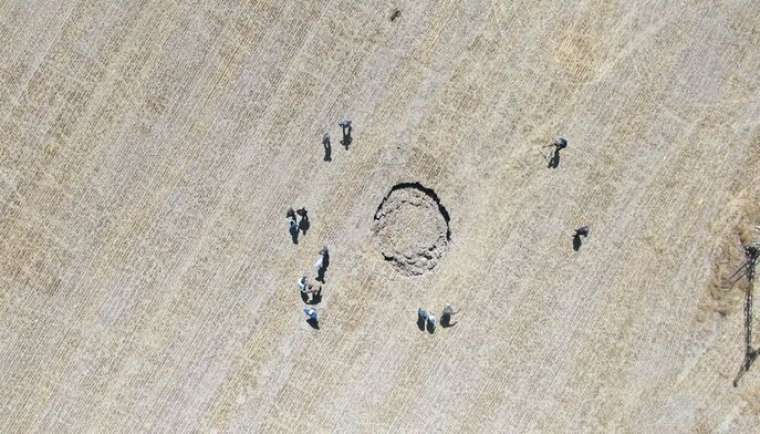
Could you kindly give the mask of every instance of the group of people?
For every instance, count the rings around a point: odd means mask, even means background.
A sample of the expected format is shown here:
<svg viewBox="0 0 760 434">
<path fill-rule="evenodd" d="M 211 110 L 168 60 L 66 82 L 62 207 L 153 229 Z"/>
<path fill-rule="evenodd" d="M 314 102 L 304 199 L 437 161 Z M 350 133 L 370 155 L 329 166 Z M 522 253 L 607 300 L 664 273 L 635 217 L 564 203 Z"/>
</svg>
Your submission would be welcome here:
<svg viewBox="0 0 760 434">
<path fill-rule="evenodd" d="M 310 222 L 307 210 L 303 207 L 297 210 L 293 210 L 293 208 L 289 208 L 285 215 L 289 221 L 289 231 L 293 243 L 297 245 L 299 234 L 302 232 L 305 236 L 310 226 Z"/>
<path fill-rule="evenodd" d="M 340 143 L 344 146 L 347 150 L 352 141 L 351 133 L 352 129 L 351 121 L 345 118 L 339 122 L 337 126 L 341 127 L 342 135 L 342 139 Z M 329 132 L 325 132 L 322 139 L 322 143 L 324 148 L 325 155 L 324 156 L 324 161 L 332 161 L 331 154 L 331 141 L 330 137 Z"/>
<path fill-rule="evenodd" d="M 434 315 L 426 310 L 418 307 L 418 327 L 422 330 L 428 330 L 429 333 L 434 333 L 436 326 L 436 319 Z M 449 303 L 444 308 L 441 317 L 440 324 L 444 327 L 449 327 L 454 325 L 457 323 L 452 323 L 453 316 L 458 313 Z"/>
<path fill-rule="evenodd" d="M 314 328 L 319 329 L 319 314 L 314 305 L 321 303 L 323 285 L 325 281 L 325 274 L 329 265 L 330 257 L 328 248 L 324 246 L 320 251 L 317 260 L 314 265 L 316 276 L 315 280 L 321 284 L 313 285 L 305 273 L 298 279 L 297 284 L 302 300 L 306 305 L 303 310 L 307 322 Z M 289 231 L 294 244 L 298 244 L 298 238 L 300 233 L 306 234 L 310 226 L 307 209 L 303 208 L 296 210 L 289 208 L 286 215 L 289 221 Z M 431 334 L 435 331 L 436 323 L 436 317 L 424 309 L 418 308 L 418 324 L 421 330 L 427 329 Z M 347 150 L 352 140 L 351 134 L 352 130 L 351 121 L 345 118 L 338 124 L 341 128 L 342 136 L 341 143 Z M 447 304 L 444 308 L 441 317 L 440 324 L 444 327 L 453 326 L 452 317 L 457 313 L 451 305 Z M 325 152 L 325 161 L 331 161 L 331 142 L 329 133 L 325 131 L 322 140 Z M 561 142 L 554 144 L 559 149 L 566 147 L 564 140 L 560 138 Z"/>
<path fill-rule="evenodd" d="M 302 208 L 294 211 L 291 207 L 286 215 L 289 220 L 289 232 L 294 244 L 298 244 L 298 238 L 300 233 L 306 234 L 310 225 L 310 223 L 306 209 Z M 297 285 L 301 294 L 303 302 L 309 305 L 313 305 L 317 304 L 321 301 L 322 285 L 315 286 L 309 282 L 305 273 L 298 281 Z M 325 274 L 329 265 L 329 252 L 326 246 L 320 250 L 318 259 L 315 264 L 316 275 L 316 281 L 325 284 Z M 352 140 L 351 134 L 352 130 L 351 121 L 345 118 L 338 123 L 342 133 L 342 138 L 341 143 L 347 150 Z M 307 306 L 303 309 L 307 321 L 312 327 L 317 328 L 319 320 L 317 310 L 312 306 Z M 322 142 L 325 152 L 324 161 L 331 161 L 331 142 L 329 133 L 325 132 L 323 136 Z"/>
<path fill-rule="evenodd" d="M 325 245 L 320 251 L 317 260 L 314 265 L 316 273 L 316 280 L 322 284 L 316 285 L 311 284 L 306 274 L 302 275 L 297 283 L 303 302 L 307 304 L 303 311 L 306 316 L 306 320 L 313 328 L 319 328 L 319 319 L 317 309 L 312 306 L 321 302 L 322 294 L 322 286 L 325 282 L 325 274 L 329 265 L 329 251 Z"/>
</svg>

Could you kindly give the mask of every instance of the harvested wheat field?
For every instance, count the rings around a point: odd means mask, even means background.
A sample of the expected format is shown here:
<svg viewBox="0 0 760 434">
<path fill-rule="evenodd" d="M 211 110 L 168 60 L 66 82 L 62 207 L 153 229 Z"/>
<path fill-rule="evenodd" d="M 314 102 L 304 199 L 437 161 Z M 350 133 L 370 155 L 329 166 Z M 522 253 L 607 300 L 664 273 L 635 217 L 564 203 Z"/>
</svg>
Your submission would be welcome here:
<svg viewBox="0 0 760 434">
<path fill-rule="evenodd" d="M 732 275 L 746 259 L 741 246 L 760 238 L 760 5 L 755 1 L 611 1 L 547 2 L 525 1 L 256 2 L 38 1 L 0 1 L 0 413 L 0 432 L 756 432 L 760 415 L 760 362 L 732 385 L 745 357 L 745 277 Z M 307 324 L 297 282 L 303 274 L 316 285 L 314 264 L 323 245 L 330 251 L 316 324 Z M 419 330 L 416 309 L 425 308 L 439 319 L 446 303 L 458 309 L 455 326 Z M 307 208 L 309 229 L 292 242 L 286 210 Z M 340 120 L 352 120 L 351 141 L 343 146 Z M 569 145 L 554 155 L 551 143 L 563 136 Z M 325 161 L 323 133 L 329 133 L 331 156 Z M 572 238 L 582 224 L 590 227 L 589 237 Z M 760 300 L 752 328 L 760 335 Z"/>
</svg>

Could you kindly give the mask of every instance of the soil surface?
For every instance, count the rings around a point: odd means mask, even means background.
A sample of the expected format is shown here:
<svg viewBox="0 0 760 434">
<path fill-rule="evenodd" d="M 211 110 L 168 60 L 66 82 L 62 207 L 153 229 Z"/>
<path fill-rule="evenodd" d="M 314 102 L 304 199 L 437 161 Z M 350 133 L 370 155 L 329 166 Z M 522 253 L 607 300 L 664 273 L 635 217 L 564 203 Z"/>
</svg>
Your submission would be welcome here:
<svg viewBox="0 0 760 434">
<path fill-rule="evenodd" d="M 71 0 L 50 2 L 0 1 L 0 391 L 0 432 L 757 432 L 760 409 L 760 364 L 752 367 L 735 389 L 732 382 L 744 357 L 744 282 L 726 283 L 742 261 L 741 244 L 760 235 L 760 1 L 687 2 L 582 0 L 577 2 L 495 1 L 326 1 L 202 2 Z M 297 281 L 304 273 L 314 283 L 314 263 L 323 245 L 329 247 L 330 263 L 317 308 L 319 329 L 306 324 Z M 447 303 L 459 310 L 456 326 L 423 333 L 415 324 L 420 306 L 438 317 Z M 296 245 L 291 240 L 285 210 L 306 207 L 312 226 Z M 449 215 L 445 238 L 441 212 L 426 193 L 388 190 L 399 183 L 417 183 L 433 191 Z M 568 139 L 555 168 L 547 168 L 554 138 Z M 340 119 L 352 120 L 351 146 L 341 146 Z M 573 231 L 586 224 L 592 233 L 575 252 Z M 324 161 L 323 133 L 333 137 L 331 161 Z M 397 207 L 375 220 L 382 200 Z M 755 314 L 755 337 L 760 336 L 760 314 Z"/>
</svg>

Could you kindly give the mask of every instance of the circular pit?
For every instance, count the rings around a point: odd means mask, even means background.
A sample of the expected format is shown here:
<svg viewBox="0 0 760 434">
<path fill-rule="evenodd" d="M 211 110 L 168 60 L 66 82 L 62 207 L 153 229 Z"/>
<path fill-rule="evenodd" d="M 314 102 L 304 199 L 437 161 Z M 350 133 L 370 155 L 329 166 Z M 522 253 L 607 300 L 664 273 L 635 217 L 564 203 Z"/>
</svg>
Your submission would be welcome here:
<svg viewBox="0 0 760 434">
<path fill-rule="evenodd" d="M 441 204 L 437 194 L 431 189 L 425 187 L 418 183 L 403 183 L 393 186 L 388 194 L 384 197 L 375 214 L 372 229 L 373 234 L 382 255 L 397 271 L 406 276 L 417 276 L 434 269 L 442 256 L 446 253 L 451 237 L 448 212 Z"/>
</svg>

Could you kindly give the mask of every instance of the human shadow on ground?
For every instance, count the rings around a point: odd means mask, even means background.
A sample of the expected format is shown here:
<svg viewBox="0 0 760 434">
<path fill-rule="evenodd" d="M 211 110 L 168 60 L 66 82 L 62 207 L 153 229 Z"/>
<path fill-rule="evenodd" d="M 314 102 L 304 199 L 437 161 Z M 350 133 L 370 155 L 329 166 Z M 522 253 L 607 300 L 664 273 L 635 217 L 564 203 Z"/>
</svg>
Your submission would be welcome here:
<svg viewBox="0 0 760 434">
<path fill-rule="evenodd" d="M 582 238 L 586 238 L 590 235 L 590 231 L 589 226 L 585 225 L 575 230 L 573 237 L 573 248 L 575 252 L 579 251 L 582 245 Z"/>
<path fill-rule="evenodd" d="M 733 382 L 733 386 L 737 387 L 740 380 L 743 376 L 751 367 L 760 353 L 760 349 L 752 349 L 753 299 L 755 270 L 760 254 L 760 244 L 753 243 L 748 246 L 744 246 L 744 251 L 746 259 L 744 263 L 735 274 L 743 271 L 749 285 L 745 293 L 745 353 L 744 360 Z"/>
<path fill-rule="evenodd" d="M 560 163 L 560 148 L 555 148 L 552 155 L 551 156 L 548 163 L 548 168 L 557 169 Z"/>
<path fill-rule="evenodd" d="M 577 252 L 578 251 L 579 251 L 582 245 L 582 243 L 581 236 L 577 234 L 573 236 L 573 250 Z"/>
<path fill-rule="evenodd" d="M 352 142 L 352 138 L 350 134 L 350 132 L 347 136 L 346 134 L 341 141 L 341 143 L 344 147 L 347 151 Z"/>
<path fill-rule="evenodd" d="M 332 161 L 331 154 L 331 143 L 330 138 L 327 134 L 323 137 L 323 141 L 324 153 L 325 153 L 324 157 L 324 161 L 328 162 Z"/>
<path fill-rule="evenodd" d="M 303 234 L 305 236 L 310 227 L 310 221 L 307 215 L 304 215 L 299 222 L 299 228 L 300 230 Z"/>
</svg>

